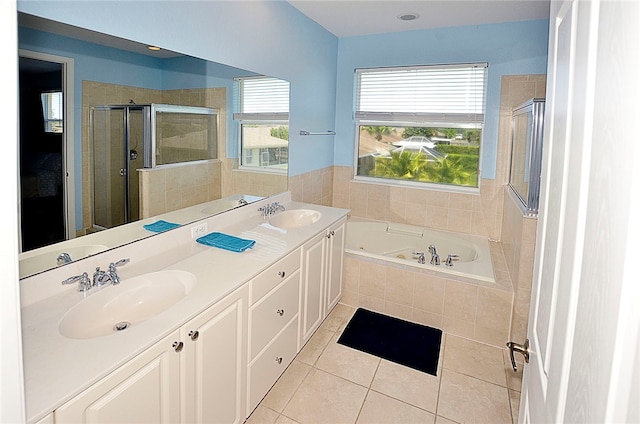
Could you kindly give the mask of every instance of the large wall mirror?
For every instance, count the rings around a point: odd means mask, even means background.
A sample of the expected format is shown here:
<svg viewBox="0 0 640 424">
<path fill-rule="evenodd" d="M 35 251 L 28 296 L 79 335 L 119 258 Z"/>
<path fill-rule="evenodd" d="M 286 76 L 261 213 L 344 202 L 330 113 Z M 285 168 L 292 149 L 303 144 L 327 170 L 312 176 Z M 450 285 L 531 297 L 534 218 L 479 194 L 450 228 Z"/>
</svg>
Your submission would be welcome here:
<svg viewBox="0 0 640 424">
<path fill-rule="evenodd" d="M 238 122 L 233 119 L 237 101 L 237 81 L 257 76 L 254 72 L 204 60 L 110 36 L 25 14 L 19 12 L 20 112 L 20 161 L 19 196 L 21 230 L 20 278 L 24 277 L 155 234 L 167 228 L 148 226 L 160 222 L 182 225 L 246 204 L 287 189 L 286 142 L 278 130 L 258 135 L 255 155 L 261 157 L 277 152 L 278 164 L 265 161 L 263 169 L 246 170 L 238 161 Z M 145 116 L 146 105 L 172 105 L 185 113 L 168 116 L 164 121 L 171 122 L 158 130 L 169 137 L 163 152 L 189 158 L 189 150 L 217 148 L 206 160 L 179 160 L 172 164 L 145 168 L 143 135 L 151 123 Z M 116 217 L 113 225 L 96 224 L 96 216 L 106 212 Z M 133 211 L 129 219 L 119 220 L 122 210 Z M 243 148 L 251 147 L 250 140 L 243 140 Z M 111 137 L 114 133 L 120 141 L 114 142 Z"/>
</svg>

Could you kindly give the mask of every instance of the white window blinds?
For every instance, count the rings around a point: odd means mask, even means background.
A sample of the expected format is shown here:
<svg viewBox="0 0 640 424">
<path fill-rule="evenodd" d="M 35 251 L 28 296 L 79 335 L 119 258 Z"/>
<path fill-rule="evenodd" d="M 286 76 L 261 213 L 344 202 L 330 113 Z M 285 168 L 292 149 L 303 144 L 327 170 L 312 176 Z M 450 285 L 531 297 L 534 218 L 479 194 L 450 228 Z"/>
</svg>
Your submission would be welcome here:
<svg viewBox="0 0 640 424">
<path fill-rule="evenodd" d="M 45 132 L 50 132 L 61 133 L 63 130 L 63 92 L 43 92 L 41 95 L 41 99 L 43 110 L 44 123 L 45 127 Z"/>
<path fill-rule="evenodd" d="M 482 122 L 484 117 L 484 105 L 487 63 L 477 64 L 445 65 L 392 68 L 360 69 L 356 70 L 356 119 L 395 121 Z"/>
<path fill-rule="evenodd" d="M 234 114 L 234 118 L 238 120 L 263 120 L 267 119 L 288 120 L 289 106 L 289 82 L 275 78 L 267 77 L 251 77 L 249 78 L 240 78 L 236 79 L 239 85 L 239 113 Z"/>
</svg>

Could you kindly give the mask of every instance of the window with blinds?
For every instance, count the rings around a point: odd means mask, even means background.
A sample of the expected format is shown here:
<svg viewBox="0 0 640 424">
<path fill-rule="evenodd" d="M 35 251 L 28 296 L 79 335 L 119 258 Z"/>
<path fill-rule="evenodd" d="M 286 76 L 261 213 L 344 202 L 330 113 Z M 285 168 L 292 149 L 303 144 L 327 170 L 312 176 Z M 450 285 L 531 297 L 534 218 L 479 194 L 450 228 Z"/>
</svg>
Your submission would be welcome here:
<svg viewBox="0 0 640 424">
<path fill-rule="evenodd" d="M 364 69 L 356 69 L 356 90 L 355 117 L 357 129 L 357 151 L 356 178 L 383 180 L 391 183 L 427 186 L 431 184 L 477 188 L 479 175 L 479 153 L 484 119 L 487 63 Z"/>
<path fill-rule="evenodd" d="M 237 97 L 236 112 L 234 118 L 239 126 L 239 135 L 240 167 L 280 173 L 286 173 L 288 168 L 289 102 L 289 82 L 271 77 L 236 78 Z"/>
<path fill-rule="evenodd" d="M 54 92 L 45 92 L 41 93 L 41 101 L 43 110 L 44 124 L 44 131 L 48 133 L 63 133 L 63 93 L 59 91 Z"/>
</svg>

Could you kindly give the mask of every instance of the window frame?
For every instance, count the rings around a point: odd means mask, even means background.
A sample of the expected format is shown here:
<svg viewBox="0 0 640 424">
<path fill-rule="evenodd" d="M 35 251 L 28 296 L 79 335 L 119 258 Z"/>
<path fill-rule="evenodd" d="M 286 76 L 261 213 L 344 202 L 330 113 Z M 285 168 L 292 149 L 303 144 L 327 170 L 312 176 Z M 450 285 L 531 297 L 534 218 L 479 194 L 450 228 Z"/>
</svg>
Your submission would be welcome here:
<svg viewBox="0 0 640 424">
<path fill-rule="evenodd" d="M 391 186 L 470 194 L 479 194 L 481 185 L 482 173 L 482 160 L 484 128 L 486 117 L 486 106 L 488 75 L 488 63 L 479 63 L 444 65 L 424 65 L 387 68 L 383 67 L 371 68 L 359 68 L 354 70 L 354 141 L 353 181 L 363 183 Z M 360 142 L 360 126 L 420 127 L 427 128 L 446 128 L 479 129 L 481 133 L 478 151 L 477 187 L 452 184 L 428 182 L 358 175 L 358 170 Z M 440 113 L 400 112 L 365 112 L 357 110 L 360 100 L 358 73 L 370 71 L 387 71 L 413 69 L 464 67 L 484 67 L 482 95 L 482 120 L 478 119 L 477 115 L 465 114 Z"/>
</svg>

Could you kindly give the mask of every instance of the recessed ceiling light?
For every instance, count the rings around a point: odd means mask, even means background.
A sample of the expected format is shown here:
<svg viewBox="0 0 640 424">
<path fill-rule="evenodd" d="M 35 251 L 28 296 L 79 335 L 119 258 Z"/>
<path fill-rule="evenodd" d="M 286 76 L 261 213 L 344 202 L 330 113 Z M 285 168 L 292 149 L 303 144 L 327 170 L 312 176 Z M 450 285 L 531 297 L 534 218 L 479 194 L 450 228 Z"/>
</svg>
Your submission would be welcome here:
<svg viewBox="0 0 640 424">
<path fill-rule="evenodd" d="M 415 13 L 403 13 L 405 14 L 397 15 L 398 19 L 405 21 L 410 21 L 418 19 L 420 16 L 419 14 Z"/>
<path fill-rule="evenodd" d="M 158 51 L 162 49 L 156 46 L 148 46 L 147 48 L 150 50 L 154 51 Z"/>
</svg>

